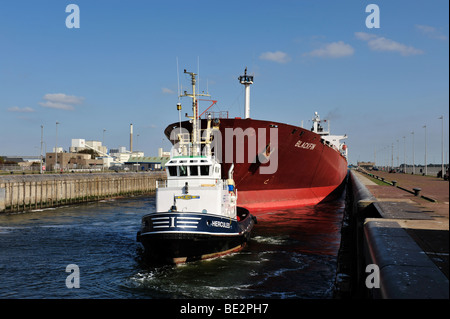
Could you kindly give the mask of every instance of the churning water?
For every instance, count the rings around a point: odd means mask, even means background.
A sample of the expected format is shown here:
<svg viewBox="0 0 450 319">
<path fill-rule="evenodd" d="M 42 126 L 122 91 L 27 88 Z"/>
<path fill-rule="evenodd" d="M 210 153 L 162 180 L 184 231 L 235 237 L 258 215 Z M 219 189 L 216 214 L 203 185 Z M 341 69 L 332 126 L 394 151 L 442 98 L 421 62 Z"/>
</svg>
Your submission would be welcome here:
<svg viewBox="0 0 450 319">
<path fill-rule="evenodd" d="M 151 266 L 143 263 L 141 246 L 136 241 L 136 234 L 139 229 L 141 217 L 155 209 L 154 196 L 112 200 L 46 210 L 0 216 L 0 298 L 183 298 L 332 298 L 340 239 L 340 231 L 345 201 L 340 200 L 311 207 L 266 212 L 260 215 L 254 229 L 250 243 L 241 252 L 207 261 L 200 261 L 178 266 Z M 66 280 L 72 274 L 65 269 L 70 264 L 78 265 L 79 272 L 79 288 L 67 289 Z"/>
</svg>

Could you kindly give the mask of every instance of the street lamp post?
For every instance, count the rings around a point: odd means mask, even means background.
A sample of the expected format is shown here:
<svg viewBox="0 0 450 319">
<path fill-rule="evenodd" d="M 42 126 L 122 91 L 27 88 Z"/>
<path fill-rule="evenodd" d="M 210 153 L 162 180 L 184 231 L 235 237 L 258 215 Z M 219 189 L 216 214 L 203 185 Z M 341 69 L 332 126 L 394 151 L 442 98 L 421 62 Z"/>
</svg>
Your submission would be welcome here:
<svg viewBox="0 0 450 319">
<path fill-rule="evenodd" d="M 395 169 L 394 168 L 394 143 L 392 143 L 391 152 L 391 170 Z"/>
<path fill-rule="evenodd" d="M 376 166 L 376 148 L 374 148 L 374 166 Z"/>
<path fill-rule="evenodd" d="M 412 153 L 413 157 L 412 155 L 413 159 L 412 159 L 413 161 L 413 172 L 411 173 L 415 174 L 415 157 L 414 142 L 414 131 L 412 132 L 411 133 L 413 137 L 412 142 Z"/>
<path fill-rule="evenodd" d="M 404 142 L 404 172 L 406 175 L 406 136 L 403 136 Z"/>
<path fill-rule="evenodd" d="M 441 175 L 442 179 L 444 176 L 444 119 L 443 115 L 442 115 L 438 118 L 442 120 L 442 147 L 441 170 L 442 174 Z"/>
<path fill-rule="evenodd" d="M 41 134 L 40 151 L 40 174 L 43 174 L 43 130 L 44 126 L 42 124 L 41 126 Z"/>
<path fill-rule="evenodd" d="M 427 174 L 427 128 L 426 130 L 427 126 L 425 124 L 423 127 L 425 130 L 425 177 Z"/>
<path fill-rule="evenodd" d="M 102 171 L 106 170 L 105 169 L 105 165 L 106 165 L 105 161 L 108 160 L 103 156 L 106 154 L 102 154 L 102 162 L 103 160 L 102 167 Z M 103 129 L 102 143 L 102 147 L 106 146 L 104 145 L 104 141 L 106 129 Z M 107 153 L 107 149 L 105 149 L 105 153 Z"/>
<path fill-rule="evenodd" d="M 104 140 L 106 129 L 103 129 L 102 145 L 103 147 L 104 145 Z"/>
<path fill-rule="evenodd" d="M 57 128 L 59 123 L 57 120 L 56 125 L 56 130 L 55 147 L 55 171 L 58 167 L 58 160 L 57 143 L 57 134 L 58 130 Z"/>
<path fill-rule="evenodd" d="M 397 158 L 396 156 L 397 162 L 397 169 L 400 170 L 399 161 L 399 155 L 400 157 L 399 152 L 400 152 L 399 147 L 399 139 L 395 140 L 397 141 Z"/>
</svg>

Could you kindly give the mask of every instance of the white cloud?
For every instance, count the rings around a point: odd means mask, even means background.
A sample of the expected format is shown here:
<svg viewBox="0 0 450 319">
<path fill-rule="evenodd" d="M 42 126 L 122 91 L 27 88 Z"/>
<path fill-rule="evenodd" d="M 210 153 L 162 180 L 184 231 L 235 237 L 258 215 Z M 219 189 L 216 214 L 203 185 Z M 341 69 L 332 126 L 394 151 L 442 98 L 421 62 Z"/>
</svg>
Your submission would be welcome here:
<svg viewBox="0 0 450 319">
<path fill-rule="evenodd" d="M 35 110 L 29 107 L 20 108 L 20 107 L 15 106 L 13 107 L 8 108 L 8 111 L 11 112 L 28 113 L 34 112 Z"/>
<path fill-rule="evenodd" d="M 425 25 L 415 25 L 416 28 L 423 34 L 435 39 L 444 40 L 444 41 L 448 40 L 448 36 L 445 35 L 440 32 L 440 31 L 433 27 Z"/>
<path fill-rule="evenodd" d="M 265 52 L 263 53 L 258 57 L 262 60 L 266 60 L 278 63 L 286 63 L 290 61 L 291 59 L 288 54 L 285 53 L 281 51 L 277 51 L 275 52 Z"/>
<path fill-rule="evenodd" d="M 421 50 L 386 38 L 375 35 L 362 32 L 355 32 L 355 36 L 359 39 L 367 42 L 370 49 L 374 51 L 389 52 L 396 52 L 401 54 L 402 56 L 406 56 L 423 54 L 424 52 Z"/>
<path fill-rule="evenodd" d="M 164 88 L 166 87 L 162 88 L 162 93 L 165 94 L 174 94 L 176 93 L 172 90 L 168 88 Z"/>
<path fill-rule="evenodd" d="M 361 40 L 368 41 L 372 39 L 377 38 L 377 36 L 376 35 L 363 32 L 355 32 L 356 39 L 357 38 Z"/>
<path fill-rule="evenodd" d="M 334 42 L 326 44 L 322 48 L 314 50 L 308 53 L 303 54 L 306 55 L 315 57 L 334 58 L 340 58 L 353 55 L 354 51 L 353 47 L 348 44 L 347 44 L 342 41 L 337 41 L 339 42 Z"/>
<path fill-rule="evenodd" d="M 74 105 L 81 104 L 83 103 L 84 97 L 82 97 L 70 96 L 62 93 L 59 93 L 55 94 L 48 94 L 44 95 L 43 99 L 47 101 L 38 103 L 42 106 L 50 108 L 66 110 L 74 110 Z"/>
<path fill-rule="evenodd" d="M 44 107 L 57 109 L 66 110 L 74 110 L 74 107 L 71 105 L 66 104 L 62 103 L 58 103 L 49 101 L 45 102 L 40 102 L 39 104 Z"/>
</svg>

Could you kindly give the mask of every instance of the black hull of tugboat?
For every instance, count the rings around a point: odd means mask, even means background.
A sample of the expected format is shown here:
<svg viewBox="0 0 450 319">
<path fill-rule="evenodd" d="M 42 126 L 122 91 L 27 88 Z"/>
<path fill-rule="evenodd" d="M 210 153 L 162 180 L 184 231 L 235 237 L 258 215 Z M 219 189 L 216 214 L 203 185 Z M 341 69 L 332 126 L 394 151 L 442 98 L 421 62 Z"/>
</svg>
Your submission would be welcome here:
<svg viewBox="0 0 450 319">
<path fill-rule="evenodd" d="M 240 251 L 245 245 L 248 239 L 243 236 L 237 236 L 233 238 L 227 238 L 216 236 L 188 234 L 159 234 L 161 235 L 143 236 L 140 240 L 144 247 L 144 256 L 147 261 L 157 262 L 171 264 L 177 264 L 218 257 Z"/>
<path fill-rule="evenodd" d="M 176 264 L 218 257 L 239 251 L 244 248 L 250 237 L 252 229 L 256 219 L 248 213 L 239 221 L 214 215 L 201 214 L 197 213 L 184 213 L 172 212 L 170 213 L 155 213 L 144 216 L 142 220 L 143 225 L 137 236 L 137 241 L 142 243 L 144 247 L 144 258 L 150 262 L 170 264 Z"/>
</svg>

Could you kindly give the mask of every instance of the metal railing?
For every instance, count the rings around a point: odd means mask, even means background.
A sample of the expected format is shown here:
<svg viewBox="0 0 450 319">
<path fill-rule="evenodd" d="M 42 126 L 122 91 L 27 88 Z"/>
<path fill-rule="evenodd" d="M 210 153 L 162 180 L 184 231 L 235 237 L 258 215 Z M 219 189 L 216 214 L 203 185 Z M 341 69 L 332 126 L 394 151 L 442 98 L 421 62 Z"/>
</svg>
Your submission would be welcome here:
<svg viewBox="0 0 450 319">
<path fill-rule="evenodd" d="M 228 119 L 229 117 L 229 112 L 227 111 L 218 111 L 216 112 L 209 112 L 202 115 L 201 118 L 206 119 L 208 119 L 208 115 L 210 114 L 212 119 Z"/>
<path fill-rule="evenodd" d="M 168 186 L 168 180 L 157 180 L 156 183 L 156 187 L 159 188 L 167 188 Z M 231 184 L 229 184 L 227 179 L 223 179 L 222 182 L 222 186 L 223 190 L 228 190 L 228 186 Z M 205 183 L 198 186 L 203 187 L 210 187 L 218 185 L 213 183 L 209 184 Z"/>
</svg>

